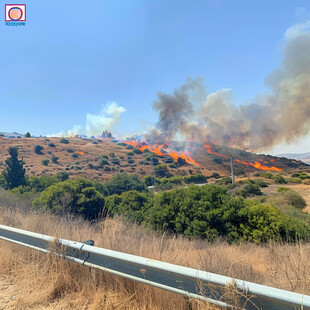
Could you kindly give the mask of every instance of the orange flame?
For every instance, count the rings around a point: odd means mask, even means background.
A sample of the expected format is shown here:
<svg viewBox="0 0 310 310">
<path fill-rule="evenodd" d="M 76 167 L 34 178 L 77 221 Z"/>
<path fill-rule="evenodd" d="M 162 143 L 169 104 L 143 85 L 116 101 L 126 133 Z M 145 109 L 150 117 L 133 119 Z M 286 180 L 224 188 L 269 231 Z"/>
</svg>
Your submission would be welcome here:
<svg viewBox="0 0 310 310">
<path fill-rule="evenodd" d="M 261 165 L 259 162 L 247 162 L 236 159 L 234 160 L 240 163 L 244 164 L 248 166 L 252 166 L 256 168 L 257 169 L 269 171 L 282 171 L 283 169 L 275 167 L 269 167 Z"/>
<path fill-rule="evenodd" d="M 152 145 L 146 144 L 146 141 L 144 140 L 140 142 L 132 141 L 133 140 L 129 141 L 124 141 L 125 144 L 129 144 L 133 146 L 143 152 L 143 151 L 147 149 L 151 152 L 157 155 L 162 156 L 169 156 L 169 155 L 176 161 L 180 158 L 184 159 L 187 163 L 192 164 L 198 166 L 200 165 L 196 162 L 187 154 L 189 154 L 188 150 L 186 154 L 184 153 L 179 154 L 175 151 L 164 153 L 160 150 L 163 149 L 167 149 L 170 144 L 166 145 L 162 144 L 156 144 Z"/>
<path fill-rule="evenodd" d="M 87 155 L 85 153 L 76 151 L 75 153 L 74 151 L 74 153 L 82 155 Z"/>
<path fill-rule="evenodd" d="M 205 143 L 204 148 L 206 148 L 208 153 L 211 154 L 226 158 L 228 158 L 228 156 L 224 155 L 221 154 L 213 151 L 211 146 L 207 144 L 206 145 Z"/>
</svg>

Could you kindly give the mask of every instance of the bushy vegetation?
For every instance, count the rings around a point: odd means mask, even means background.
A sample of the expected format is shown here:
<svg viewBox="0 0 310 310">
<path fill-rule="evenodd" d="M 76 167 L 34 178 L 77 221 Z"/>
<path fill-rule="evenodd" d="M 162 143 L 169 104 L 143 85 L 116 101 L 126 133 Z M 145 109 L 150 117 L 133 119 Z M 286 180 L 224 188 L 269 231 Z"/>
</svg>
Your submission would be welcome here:
<svg viewBox="0 0 310 310">
<path fill-rule="evenodd" d="M 41 155 L 42 153 L 42 149 L 43 151 L 44 147 L 40 145 L 35 145 L 34 148 L 34 152 L 37 154 Z"/>
<path fill-rule="evenodd" d="M 86 179 L 78 178 L 75 180 L 69 180 L 52 185 L 42 192 L 40 197 L 34 200 L 33 203 L 34 208 L 45 211 L 49 210 L 54 213 L 63 214 L 70 213 L 78 215 L 81 215 L 87 219 L 91 219 L 96 218 L 103 209 L 104 205 L 104 196 L 96 187 L 96 183 Z"/>
<path fill-rule="evenodd" d="M 67 144 L 69 144 L 69 140 L 62 138 L 60 141 L 60 143 Z"/>
<path fill-rule="evenodd" d="M 41 162 L 43 166 L 48 166 L 48 165 L 50 161 L 49 159 L 43 159 Z"/>
</svg>

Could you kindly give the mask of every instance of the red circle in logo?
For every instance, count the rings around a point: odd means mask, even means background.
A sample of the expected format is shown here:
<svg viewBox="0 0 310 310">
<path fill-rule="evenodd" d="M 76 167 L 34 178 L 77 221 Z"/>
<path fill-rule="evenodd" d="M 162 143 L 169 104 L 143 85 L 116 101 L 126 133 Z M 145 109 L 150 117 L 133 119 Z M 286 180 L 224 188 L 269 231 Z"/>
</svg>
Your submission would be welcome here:
<svg viewBox="0 0 310 310">
<path fill-rule="evenodd" d="M 8 13 L 9 17 L 11 20 L 16 21 L 20 20 L 23 16 L 23 12 L 21 8 L 17 7 L 12 7 L 9 11 Z"/>
</svg>

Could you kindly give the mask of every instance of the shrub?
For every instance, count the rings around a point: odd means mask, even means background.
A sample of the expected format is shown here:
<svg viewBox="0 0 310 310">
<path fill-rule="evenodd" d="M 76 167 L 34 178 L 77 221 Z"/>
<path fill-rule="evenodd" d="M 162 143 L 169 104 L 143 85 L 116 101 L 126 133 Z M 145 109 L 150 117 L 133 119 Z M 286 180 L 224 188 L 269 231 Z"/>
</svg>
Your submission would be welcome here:
<svg viewBox="0 0 310 310">
<path fill-rule="evenodd" d="M 112 158 L 111 162 L 116 165 L 119 165 L 120 163 L 119 159 L 117 158 Z"/>
<path fill-rule="evenodd" d="M 179 166 L 183 166 L 187 165 L 186 160 L 180 157 L 178 157 L 177 162 L 179 165 Z"/>
<path fill-rule="evenodd" d="M 78 156 L 75 152 L 74 154 L 72 154 L 73 159 L 74 158 L 78 158 Z"/>
<path fill-rule="evenodd" d="M 174 161 L 173 157 L 169 156 L 165 158 L 164 161 L 164 162 L 168 164 L 169 163 L 173 163 Z"/>
<path fill-rule="evenodd" d="M 129 156 L 133 156 L 134 154 L 132 151 L 131 152 L 127 152 L 128 157 Z"/>
<path fill-rule="evenodd" d="M 278 174 L 274 176 L 275 183 L 278 184 L 286 184 L 287 182 L 283 176 L 279 174 Z"/>
<path fill-rule="evenodd" d="M 131 145 L 129 143 L 126 147 L 126 148 L 131 150 L 135 148 Z"/>
<path fill-rule="evenodd" d="M 82 178 L 78 178 L 74 180 L 68 180 L 53 185 L 49 187 L 41 193 L 41 196 L 33 201 L 33 207 L 42 210 L 49 210 L 55 213 L 65 214 L 69 212 L 77 215 L 81 215 L 88 219 L 96 218 L 103 209 L 104 205 L 104 198 L 98 189 L 96 183 Z"/>
<path fill-rule="evenodd" d="M 54 163 L 58 163 L 59 157 L 58 157 L 53 154 L 51 158 L 51 161 Z"/>
<path fill-rule="evenodd" d="M 216 179 L 220 178 L 220 176 L 218 172 L 213 172 L 211 176 L 211 178 L 215 178 Z"/>
<path fill-rule="evenodd" d="M 67 149 L 67 152 L 69 153 L 73 153 L 75 152 L 71 149 Z"/>
<path fill-rule="evenodd" d="M 305 179 L 304 181 L 303 179 L 303 184 L 308 185 L 310 185 L 310 179 Z"/>
<path fill-rule="evenodd" d="M 108 155 L 101 155 L 102 158 L 108 159 Z"/>
<path fill-rule="evenodd" d="M 122 142 L 117 144 L 120 146 L 126 146 L 126 144 Z"/>
<path fill-rule="evenodd" d="M 31 135 L 28 131 L 25 135 L 26 138 L 30 138 L 31 136 Z"/>
<path fill-rule="evenodd" d="M 306 202 L 302 196 L 298 193 L 296 191 L 290 190 L 291 191 L 286 191 L 284 194 L 286 199 L 289 204 L 290 205 L 296 208 L 301 209 L 305 208 L 307 206 Z"/>
<path fill-rule="evenodd" d="M 69 143 L 69 140 L 62 138 L 60 141 L 60 143 L 67 144 Z"/>
<path fill-rule="evenodd" d="M 132 164 L 136 162 L 132 159 L 128 159 L 127 163 L 128 162 L 130 164 Z"/>
<path fill-rule="evenodd" d="M 264 187 L 268 187 L 267 183 L 264 181 L 260 179 L 257 179 L 254 181 L 257 186 L 258 184 L 258 186 L 263 188 Z"/>
<path fill-rule="evenodd" d="M 186 184 L 195 183 L 205 183 L 207 182 L 207 178 L 204 176 L 200 174 L 197 175 L 185 176 L 183 179 Z"/>
<path fill-rule="evenodd" d="M 290 177 L 292 178 L 287 178 L 286 181 L 290 183 L 302 184 L 300 183 L 302 183 L 302 179 L 298 177 Z"/>
<path fill-rule="evenodd" d="M 41 162 L 43 166 L 48 166 L 48 165 L 50 161 L 49 159 L 43 159 Z"/>
<path fill-rule="evenodd" d="M 262 173 L 258 176 L 265 178 L 272 179 L 273 178 L 273 174 L 269 172 L 264 172 Z"/>
<path fill-rule="evenodd" d="M 109 155 L 111 157 L 115 157 L 115 155 L 112 151 Z"/>
<path fill-rule="evenodd" d="M 243 188 L 246 190 L 246 194 L 249 195 L 247 194 L 252 195 L 250 194 L 257 195 L 262 195 L 262 193 L 259 186 L 255 184 L 249 183 Z"/>
<path fill-rule="evenodd" d="M 35 145 L 34 148 L 35 153 L 38 154 L 42 154 L 42 149 L 43 151 L 44 147 L 40 145 Z"/>
<path fill-rule="evenodd" d="M 53 143 L 49 143 L 48 146 L 51 147 L 55 147 L 57 146 Z"/>
<path fill-rule="evenodd" d="M 125 173 L 121 174 L 118 174 L 108 181 L 103 184 L 103 192 L 106 196 L 116 194 L 120 195 L 124 192 L 132 190 L 135 190 L 139 192 L 142 192 L 147 190 L 147 188 L 144 182 L 140 181 L 136 175 L 128 175 Z"/>
<path fill-rule="evenodd" d="M 106 158 L 102 158 L 99 160 L 99 164 L 102 166 L 109 165 L 109 163 L 107 159 Z"/>
<path fill-rule="evenodd" d="M 133 153 L 138 154 L 142 154 L 142 151 L 136 148 L 134 148 L 133 151 Z"/>
<path fill-rule="evenodd" d="M 310 175 L 306 174 L 308 173 L 300 172 L 302 173 L 296 173 L 292 174 L 292 177 L 295 178 L 295 177 L 299 178 L 303 180 L 306 179 L 310 179 Z"/>
<path fill-rule="evenodd" d="M 162 164 L 159 165 L 158 165 L 154 168 L 155 172 L 155 175 L 158 177 L 163 177 L 167 175 L 168 171 L 168 169 L 166 165 Z"/>
</svg>

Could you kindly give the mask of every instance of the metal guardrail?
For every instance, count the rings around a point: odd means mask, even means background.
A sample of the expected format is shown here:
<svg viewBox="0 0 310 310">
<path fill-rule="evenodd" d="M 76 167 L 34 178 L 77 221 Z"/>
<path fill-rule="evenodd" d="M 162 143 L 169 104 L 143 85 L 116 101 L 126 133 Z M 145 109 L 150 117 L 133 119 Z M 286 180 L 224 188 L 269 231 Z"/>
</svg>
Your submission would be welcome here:
<svg viewBox="0 0 310 310">
<path fill-rule="evenodd" d="M 265 309 L 310 309 L 310 296 L 300 294 L 241 280 L 236 279 L 191 268 L 171 264 L 111 250 L 101 248 L 79 242 L 72 241 L 64 239 L 57 239 L 53 237 L 11 227 L 0 225 L 0 239 L 12 242 L 21 245 L 46 253 L 53 253 L 74 262 L 90 267 L 99 269 L 107 272 L 116 275 L 183 295 L 190 298 L 198 298 L 204 300 L 222 307 L 231 307 L 225 293 L 229 287 L 233 286 L 240 294 L 240 301 L 243 302 L 250 300 L 246 304 L 245 308 L 250 310 Z M 51 251 L 51 244 L 55 245 Z"/>
</svg>

